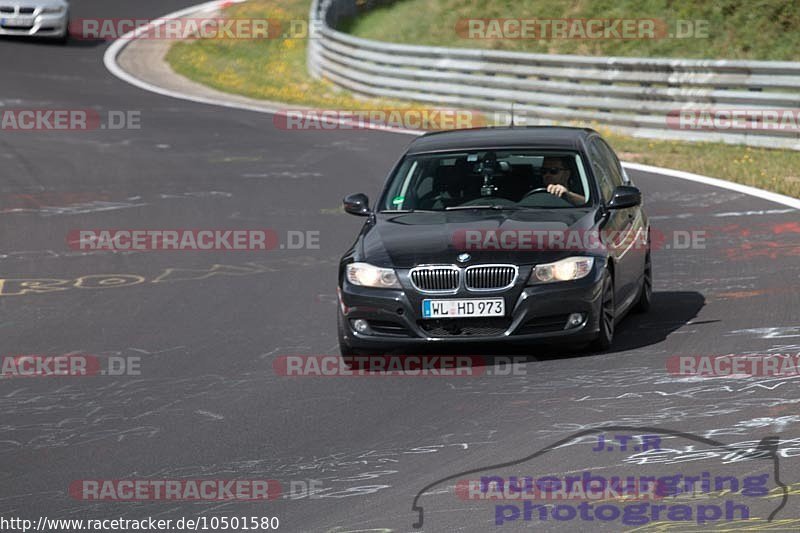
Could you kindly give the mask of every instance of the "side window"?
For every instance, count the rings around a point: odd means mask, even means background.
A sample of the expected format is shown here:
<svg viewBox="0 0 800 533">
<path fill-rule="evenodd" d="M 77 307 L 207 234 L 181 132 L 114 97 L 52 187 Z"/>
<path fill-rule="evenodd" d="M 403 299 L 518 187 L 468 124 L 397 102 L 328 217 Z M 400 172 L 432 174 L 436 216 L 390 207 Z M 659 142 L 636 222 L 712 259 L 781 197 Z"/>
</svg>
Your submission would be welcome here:
<svg viewBox="0 0 800 533">
<path fill-rule="evenodd" d="M 599 143 L 597 138 L 593 138 L 588 144 L 589 155 L 593 172 L 596 176 L 603 200 L 607 203 L 611 200 L 615 186 L 612 180 L 612 173 L 606 155 L 601 152 Z"/>
<path fill-rule="evenodd" d="M 622 169 L 618 159 L 613 151 L 606 142 L 598 138 L 596 141 L 598 145 L 598 149 L 607 161 L 610 172 L 611 181 L 615 187 L 618 186 L 623 185 L 625 181 Z"/>
</svg>

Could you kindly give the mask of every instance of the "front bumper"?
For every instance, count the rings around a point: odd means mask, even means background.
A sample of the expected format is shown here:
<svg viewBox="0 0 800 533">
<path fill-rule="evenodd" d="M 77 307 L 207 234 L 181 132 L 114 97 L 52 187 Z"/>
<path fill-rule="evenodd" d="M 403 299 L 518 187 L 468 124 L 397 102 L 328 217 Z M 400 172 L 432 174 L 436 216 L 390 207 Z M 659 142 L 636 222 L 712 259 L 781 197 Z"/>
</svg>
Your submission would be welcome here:
<svg viewBox="0 0 800 533">
<path fill-rule="evenodd" d="M 545 340 L 550 341 L 581 342 L 592 340 L 598 333 L 603 284 L 603 265 L 596 262 L 592 272 L 582 280 L 527 286 L 526 282 L 532 267 L 520 267 L 520 274 L 514 286 L 506 290 L 476 293 L 462 290 L 455 294 L 444 296 L 422 295 L 401 278 L 404 289 L 373 289 L 353 285 L 343 279 L 339 291 L 339 308 L 342 340 L 353 349 L 375 349 L 393 346 L 476 343 L 526 343 Z M 421 311 L 423 299 L 449 299 L 490 298 L 504 297 L 507 316 L 499 318 L 423 319 Z M 366 334 L 353 330 L 352 321 L 364 318 L 370 325 L 370 331 Z M 567 328 L 567 318 L 574 313 L 582 313 L 586 317 L 580 325 Z"/>
<path fill-rule="evenodd" d="M 0 12 L 0 35 L 17 36 L 62 38 L 67 34 L 69 22 L 69 15 L 66 10 L 61 13 L 47 14 L 41 13 L 41 9 L 36 9 L 32 15 L 21 15 L 5 13 Z"/>
</svg>

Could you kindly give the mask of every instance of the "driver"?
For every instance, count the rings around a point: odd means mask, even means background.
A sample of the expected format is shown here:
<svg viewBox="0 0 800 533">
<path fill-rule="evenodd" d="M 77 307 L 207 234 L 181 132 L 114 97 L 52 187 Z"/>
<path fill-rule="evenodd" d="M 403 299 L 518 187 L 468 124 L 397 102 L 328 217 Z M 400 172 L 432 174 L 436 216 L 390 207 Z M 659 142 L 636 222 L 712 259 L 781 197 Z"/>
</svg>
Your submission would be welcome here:
<svg viewBox="0 0 800 533">
<path fill-rule="evenodd" d="M 561 157 L 545 157 L 541 169 L 546 190 L 551 194 L 557 196 L 566 200 L 573 205 L 583 205 L 586 201 L 583 196 L 568 190 L 567 185 L 571 176 L 571 171 L 569 167 Z"/>
</svg>

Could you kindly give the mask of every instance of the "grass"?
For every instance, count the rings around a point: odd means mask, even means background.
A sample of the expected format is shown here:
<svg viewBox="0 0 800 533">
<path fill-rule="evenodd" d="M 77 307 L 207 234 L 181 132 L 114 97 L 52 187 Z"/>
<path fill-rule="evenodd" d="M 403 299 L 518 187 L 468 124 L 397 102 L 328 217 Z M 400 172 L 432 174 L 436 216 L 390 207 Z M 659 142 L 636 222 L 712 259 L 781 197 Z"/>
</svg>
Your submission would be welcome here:
<svg viewBox="0 0 800 533">
<path fill-rule="evenodd" d="M 602 127 L 596 127 L 614 148 L 621 160 L 669 168 L 724 179 L 790 196 L 796 198 L 800 198 L 800 151 L 780 150 L 728 145 L 717 143 L 689 143 L 670 141 L 655 141 L 618 135 L 613 133 Z"/>
<path fill-rule="evenodd" d="M 216 89 L 253 98 L 328 109 L 366 109 L 375 108 L 376 104 L 395 108 L 408 107 L 408 103 L 372 99 L 368 101 L 341 90 L 330 83 L 313 79 L 307 74 L 306 59 L 307 40 L 303 38 L 282 38 L 243 40 L 218 38 L 175 43 L 169 51 L 166 59 L 175 72 Z M 309 0 L 255 0 L 234 5 L 226 9 L 226 17 L 239 18 L 277 19 L 283 21 L 307 20 L 310 6 Z"/>
<path fill-rule="evenodd" d="M 326 109 L 378 109 L 427 108 L 431 106 L 361 97 L 337 88 L 329 82 L 313 80 L 306 71 L 306 39 L 231 40 L 212 39 L 177 43 L 168 51 L 167 60 L 175 71 L 189 78 L 217 89 L 254 98 Z M 726 145 L 719 143 L 694 143 L 653 141 L 614 134 L 602 127 L 595 126 L 610 142 L 624 160 L 687 171 L 729 180 L 800 198 L 800 152 Z M 363 35 L 370 19 L 387 34 L 368 36 L 387 39 L 399 34 L 391 33 L 398 30 L 407 38 L 418 38 L 401 29 L 418 23 L 429 28 L 437 19 L 434 15 L 441 6 L 456 4 L 455 0 L 425 0 L 426 10 L 420 10 L 420 0 L 408 0 L 369 15 L 353 23 L 354 30 Z M 309 0 L 253 0 L 227 8 L 226 16 L 244 18 L 250 17 L 289 20 L 306 20 L 309 6 Z M 538 6 L 570 5 L 569 13 L 576 17 L 577 9 L 589 1 L 574 0 L 570 3 L 542 0 Z M 653 0 L 617 0 L 613 6 L 669 4 Z M 512 6 L 511 0 L 494 2 L 475 0 L 467 4 L 476 8 L 490 4 Z M 770 37 L 777 58 L 783 46 L 773 33 Z M 417 5 L 416 10 L 402 11 L 390 20 L 383 18 L 394 9 L 407 10 L 410 5 Z M 713 10 L 725 11 L 727 5 L 738 3 L 727 0 L 714 3 Z M 606 0 L 591 0 L 592 4 L 610 5 Z M 800 37 L 800 30 L 794 36 L 787 36 L 787 42 Z M 531 11 L 523 9 L 516 11 L 527 17 Z M 757 2 L 741 2 L 741 5 L 753 6 Z M 445 14 L 450 17 L 462 17 L 459 13 Z M 691 11 L 681 17 L 691 19 Z M 774 12 L 762 9 L 762 14 L 770 13 Z M 758 2 L 773 5 L 779 2 Z M 732 55 L 720 52 L 719 57 Z M 405 12 L 405 18 L 396 16 Z M 798 44 L 793 52 L 797 56 Z M 550 12 L 542 9 L 536 13 Z M 373 27 L 368 32 L 378 32 Z M 451 42 L 434 44 L 456 44 Z"/>
<path fill-rule="evenodd" d="M 375 9 L 351 22 L 348 31 L 360 37 L 394 42 L 458 47 L 485 48 L 556 54 L 604 55 L 696 58 L 714 58 L 800 61 L 800 11 L 796 0 L 473 0 L 404 0 L 386 7 Z M 707 29 L 700 28 L 708 37 L 639 39 L 472 39 L 455 29 L 460 20 L 510 18 L 527 19 L 658 19 L 664 22 L 669 33 L 677 34 L 679 21 L 707 21 Z"/>
</svg>

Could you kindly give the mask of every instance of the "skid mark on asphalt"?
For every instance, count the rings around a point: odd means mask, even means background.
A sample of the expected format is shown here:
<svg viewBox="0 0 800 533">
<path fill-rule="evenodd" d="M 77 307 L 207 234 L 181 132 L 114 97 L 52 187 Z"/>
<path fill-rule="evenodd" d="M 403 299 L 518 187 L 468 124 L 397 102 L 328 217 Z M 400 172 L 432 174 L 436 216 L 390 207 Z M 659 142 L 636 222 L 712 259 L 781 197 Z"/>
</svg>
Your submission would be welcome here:
<svg viewBox="0 0 800 533">
<path fill-rule="evenodd" d="M 0 214 L 36 214 L 44 217 L 89 214 L 116 210 L 150 206 L 152 201 L 170 200 L 230 198 L 234 197 L 233 192 L 213 191 L 198 191 L 158 193 L 143 196 L 139 195 L 114 200 L 111 193 L 102 192 L 98 193 L 80 193 L 49 191 L 30 193 L 8 194 L 0 197 Z"/>
<path fill-rule="evenodd" d="M 152 352 L 145 349 L 131 347 L 130 350 L 147 355 L 157 355 L 177 350 L 184 349 L 185 350 L 188 346 L 183 345 Z M 118 354 L 121 355 L 121 353 Z"/>
<path fill-rule="evenodd" d="M 218 197 L 227 198 L 233 198 L 233 193 L 221 191 L 193 191 L 195 192 L 175 193 L 161 193 L 157 195 L 157 198 L 162 199 L 180 199 L 203 198 L 214 198 Z"/>
<path fill-rule="evenodd" d="M 4 260 L 13 261 L 39 261 L 49 259 L 73 258 L 106 255 L 115 255 L 124 256 L 142 253 L 137 251 L 118 251 L 114 250 L 82 251 L 66 251 L 44 250 L 30 250 L 28 251 L 11 251 L 0 253 L 0 261 Z"/>
<path fill-rule="evenodd" d="M 36 213 L 42 216 L 73 215 L 96 213 L 141 207 L 149 205 L 145 203 L 119 202 L 107 202 L 97 201 L 92 202 L 63 207 L 54 207 L 50 206 L 33 209 L 27 209 L 13 208 L 0 210 L 0 214 L 21 213 Z"/>
<path fill-rule="evenodd" d="M 324 174 L 317 172 L 307 172 L 285 171 L 274 171 L 276 172 L 260 173 L 248 173 L 242 174 L 242 178 L 261 179 L 294 179 L 317 178 L 323 177 Z"/>
<path fill-rule="evenodd" d="M 249 262 L 237 265 L 215 264 L 208 267 L 198 268 L 171 267 L 154 276 L 122 273 L 110 274 L 92 274 L 73 279 L 37 278 L 12 278 L 0 279 L 0 297 L 17 296 L 33 296 L 75 290 L 103 290 L 135 286 L 190 281 L 202 281 L 214 277 L 245 277 L 280 272 L 290 269 L 294 270 L 338 264 L 338 260 L 332 258 L 302 257 L 296 257 L 268 262 Z"/>
<path fill-rule="evenodd" d="M 455 441 L 446 443 L 436 438 L 429 439 L 430 444 L 387 448 L 369 448 L 361 451 L 332 453 L 324 456 L 267 457 L 262 454 L 253 457 L 210 464 L 173 465 L 148 471 L 116 472 L 113 479 L 145 478 L 152 479 L 274 479 L 280 481 L 285 490 L 282 500 L 307 500 L 311 495 L 319 506 L 325 501 L 340 502 L 344 499 L 366 497 L 391 488 L 401 468 L 414 467 L 414 462 L 422 458 L 442 455 L 442 460 L 453 460 L 453 454 L 465 459 L 469 450 L 477 446 L 489 446 L 495 443 L 487 433 L 447 434 L 448 440 Z M 70 502 L 64 491 L 47 491 L 30 495 L 42 503 L 47 502 L 48 509 L 57 508 L 63 514 L 78 512 L 84 514 L 93 510 L 100 513 L 124 516 L 135 516 L 153 507 L 149 502 Z M 181 502 L 171 506 L 170 512 L 182 511 L 202 514 L 222 510 L 241 511 L 244 502 Z M 321 486 L 299 493 L 289 493 L 291 481 L 313 480 Z"/>
<path fill-rule="evenodd" d="M 536 379 L 518 377 L 512 380 L 504 381 L 501 388 L 486 379 L 461 382 L 453 385 L 454 392 L 483 397 L 504 397 L 509 399 L 496 414 L 496 423 L 509 423 L 533 416 L 538 420 L 537 433 L 557 436 L 566 431 L 577 431 L 609 425 L 626 425 L 701 424 L 705 426 L 719 422 L 719 416 L 734 420 L 728 427 L 712 426 L 713 431 L 746 435 L 753 426 L 753 421 L 765 422 L 765 418 L 754 418 L 751 414 L 782 406 L 795 408 L 800 401 L 797 390 L 797 380 L 793 378 L 718 378 L 707 380 L 700 378 L 675 378 L 665 372 L 659 373 L 648 367 L 627 367 L 610 370 L 598 369 L 572 375 L 568 378 L 560 377 L 556 368 L 536 368 Z M 558 405 L 574 404 L 583 406 L 584 418 L 593 422 L 584 424 L 564 424 L 559 418 Z M 792 426 L 799 431 L 797 416 L 768 420 L 780 424 L 782 429 Z M 465 401 L 460 407 L 465 415 L 480 412 L 480 407 Z M 536 395 L 536 401 L 526 403 L 519 400 Z M 629 391 L 631 383 L 636 383 L 642 390 Z M 646 413 L 641 410 L 642 404 L 648 406 Z M 612 412 L 614 417 L 602 416 Z"/>
<path fill-rule="evenodd" d="M 270 377 L 250 375 L 235 379 L 217 375 L 203 375 L 192 378 L 155 379 L 128 378 L 110 381 L 94 380 L 92 388 L 71 383 L 44 392 L 25 388 L 19 389 L 11 396 L 0 397 L 0 407 L 7 415 L 1 426 L 8 439 L 0 445 L 0 451 L 43 448 L 48 447 L 59 448 L 83 445 L 96 442 L 118 442 L 132 438 L 148 440 L 156 437 L 171 426 L 168 417 L 181 415 L 198 402 L 220 402 L 240 400 L 249 394 L 255 394 Z M 170 392 L 179 394 L 178 400 L 166 400 Z M 52 422 L 37 422 L 47 416 Z M 137 406 L 138 411 L 131 414 L 131 406 Z M 62 378 L 73 380 L 80 378 Z"/>
<path fill-rule="evenodd" d="M 194 413 L 213 419 L 214 420 L 224 420 L 224 416 L 219 414 L 204 410 L 198 410 Z"/>
</svg>

